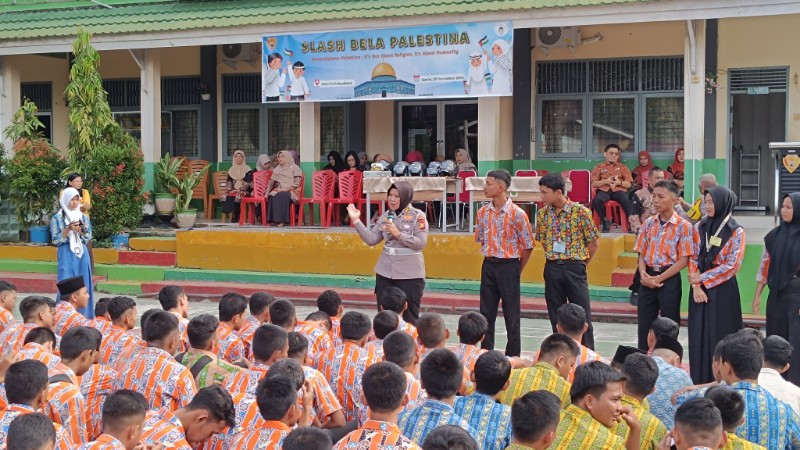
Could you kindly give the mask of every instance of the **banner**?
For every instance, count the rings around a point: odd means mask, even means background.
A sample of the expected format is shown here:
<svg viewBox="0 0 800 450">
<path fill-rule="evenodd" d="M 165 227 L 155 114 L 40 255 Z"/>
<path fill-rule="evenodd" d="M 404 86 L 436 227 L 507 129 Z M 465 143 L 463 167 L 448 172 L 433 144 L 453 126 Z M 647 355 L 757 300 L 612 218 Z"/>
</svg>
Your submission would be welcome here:
<svg viewBox="0 0 800 450">
<path fill-rule="evenodd" d="M 512 94 L 513 42 L 513 28 L 510 22 L 450 24 L 402 28 L 344 31 L 295 35 L 262 36 L 262 101 L 340 101 L 435 97 L 440 98 L 457 98 L 487 96 L 508 96 Z"/>
</svg>

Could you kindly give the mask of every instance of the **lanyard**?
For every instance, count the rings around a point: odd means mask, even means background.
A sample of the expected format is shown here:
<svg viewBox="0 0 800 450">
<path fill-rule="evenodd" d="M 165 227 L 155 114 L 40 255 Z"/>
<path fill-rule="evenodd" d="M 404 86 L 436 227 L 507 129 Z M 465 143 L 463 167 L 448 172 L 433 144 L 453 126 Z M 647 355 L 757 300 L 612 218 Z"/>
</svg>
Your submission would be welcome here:
<svg viewBox="0 0 800 450">
<path fill-rule="evenodd" d="M 560 241 L 560 229 L 558 221 L 558 213 L 554 207 L 553 209 L 552 224 L 554 233 L 553 237 L 555 241 Z M 561 212 L 565 212 L 568 205 L 566 203 L 564 207 Z"/>
<path fill-rule="evenodd" d="M 709 237 L 707 232 L 706 235 L 706 244 L 705 242 L 706 251 L 710 251 L 711 247 L 721 244 L 721 241 L 713 245 L 711 243 L 712 240 L 719 240 L 718 236 L 721 231 L 726 225 L 731 217 L 731 212 L 725 218 L 718 228 L 713 236 Z"/>
</svg>

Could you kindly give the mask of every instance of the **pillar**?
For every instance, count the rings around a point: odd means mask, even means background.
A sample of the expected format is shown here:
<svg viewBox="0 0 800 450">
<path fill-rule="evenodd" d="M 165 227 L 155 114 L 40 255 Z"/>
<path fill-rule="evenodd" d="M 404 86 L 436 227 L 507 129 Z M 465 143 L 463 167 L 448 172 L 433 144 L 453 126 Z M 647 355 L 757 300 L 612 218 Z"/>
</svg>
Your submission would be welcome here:
<svg viewBox="0 0 800 450">
<path fill-rule="evenodd" d="M 318 168 L 319 157 L 321 148 L 320 105 L 318 102 L 300 102 L 300 155 L 301 167 L 306 175 L 307 180 L 306 185 L 306 193 L 310 194 L 310 181 L 311 173 Z"/>
<path fill-rule="evenodd" d="M 685 199 L 695 199 L 698 195 L 697 180 L 702 173 L 702 163 L 704 158 L 705 104 L 706 99 L 705 84 L 705 59 L 706 53 L 705 22 L 701 20 L 687 21 L 685 37 L 684 90 L 684 127 L 685 171 Z"/>
<path fill-rule="evenodd" d="M 485 175 L 488 171 L 499 168 L 500 156 L 499 157 L 500 139 L 500 97 L 479 97 L 478 102 L 478 165 L 479 175 Z"/>
<path fill-rule="evenodd" d="M 141 147 L 144 156 L 145 168 L 145 190 L 150 190 L 154 188 L 154 162 L 161 158 L 161 69 L 160 52 L 156 49 L 147 49 L 142 52 L 141 79 Z"/>
<path fill-rule="evenodd" d="M 12 62 L 12 57 L 6 56 L 0 58 L 0 132 L 4 131 L 12 122 L 13 114 L 20 108 L 21 88 L 20 70 Z M 3 136 L 2 142 L 9 157 L 13 151 L 13 143 Z"/>
</svg>

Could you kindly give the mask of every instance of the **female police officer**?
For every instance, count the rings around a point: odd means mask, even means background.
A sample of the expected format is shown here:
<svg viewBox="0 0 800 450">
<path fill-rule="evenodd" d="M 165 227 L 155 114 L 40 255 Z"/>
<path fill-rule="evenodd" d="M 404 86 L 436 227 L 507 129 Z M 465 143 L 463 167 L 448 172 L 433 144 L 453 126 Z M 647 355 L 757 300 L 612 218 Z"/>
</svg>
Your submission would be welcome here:
<svg viewBox="0 0 800 450">
<path fill-rule="evenodd" d="M 376 277 L 375 292 L 378 299 L 386 288 L 395 286 L 406 292 L 408 307 L 403 314 L 403 319 L 407 322 L 415 324 L 419 315 L 419 310 L 425 284 L 425 266 L 422 251 L 427 242 L 428 226 L 425 213 L 411 206 L 414 188 L 406 181 L 397 181 L 389 189 L 387 195 L 388 211 L 379 217 L 376 225 L 371 230 L 360 221 L 360 211 L 352 204 L 348 205 L 348 214 L 362 240 L 368 245 L 373 246 L 385 240 L 383 251 L 375 267 Z"/>
</svg>

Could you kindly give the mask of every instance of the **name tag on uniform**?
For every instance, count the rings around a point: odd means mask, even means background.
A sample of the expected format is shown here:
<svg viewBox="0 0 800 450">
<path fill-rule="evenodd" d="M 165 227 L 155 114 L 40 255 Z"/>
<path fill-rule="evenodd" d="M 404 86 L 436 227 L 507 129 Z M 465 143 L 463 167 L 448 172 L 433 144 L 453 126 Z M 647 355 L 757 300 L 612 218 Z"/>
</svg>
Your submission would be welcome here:
<svg viewBox="0 0 800 450">
<path fill-rule="evenodd" d="M 720 246 L 722 243 L 722 239 L 716 236 L 713 236 L 709 238 L 709 244 L 712 246 Z"/>
<path fill-rule="evenodd" d="M 553 244 L 553 252 L 556 253 L 565 253 L 566 251 L 566 246 L 565 242 L 559 241 L 555 241 Z"/>
</svg>

